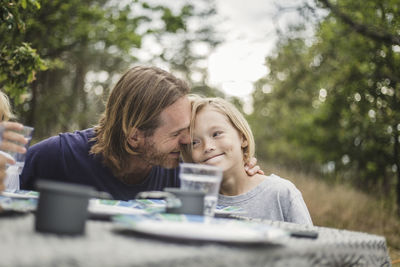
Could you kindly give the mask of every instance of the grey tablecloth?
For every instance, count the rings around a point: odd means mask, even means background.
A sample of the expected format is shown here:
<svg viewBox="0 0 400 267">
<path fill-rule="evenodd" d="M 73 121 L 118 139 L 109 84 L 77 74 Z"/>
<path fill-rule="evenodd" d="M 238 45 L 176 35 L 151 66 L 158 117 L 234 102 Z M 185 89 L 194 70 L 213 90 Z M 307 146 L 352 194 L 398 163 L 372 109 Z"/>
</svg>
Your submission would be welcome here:
<svg viewBox="0 0 400 267">
<path fill-rule="evenodd" d="M 130 235 L 124 235 L 115 232 L 115 227 L 111 222 L 93 221 L 87 221 L 85 235 L 80 237 L 63 237 L 55 235 L 35 233 L 34 228 L 34 217 L 32 213 L 25 216 L 10 218 L 0 218 L 0 266 L 149 266 L 390 266 L 390 261 L 384 237 L 363 233 L 318 227 L 308 227 L 287 223 L 265 221 L 265 223 L 277 226 L 286 229 L 294 229 L 298 230 L 311 229 L 319 231 L 319 237 L 315 240 L 290 238 L 284 246 L 232 246 L 216 244 L 182 243 L 163 241 Z"/>
</svg>

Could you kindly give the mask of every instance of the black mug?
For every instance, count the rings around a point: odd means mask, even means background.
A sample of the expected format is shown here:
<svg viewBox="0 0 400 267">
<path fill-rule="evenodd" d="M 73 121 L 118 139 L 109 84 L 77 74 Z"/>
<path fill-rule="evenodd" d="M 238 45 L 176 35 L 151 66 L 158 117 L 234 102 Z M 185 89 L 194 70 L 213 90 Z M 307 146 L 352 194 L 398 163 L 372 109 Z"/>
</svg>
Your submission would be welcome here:
<svg viewBox="0 0 400 267">
<path fill-rule="evenodd" d="M 94 189 L 89 186 L 63 183 L 44 180 L 42 180 L 37 182 L 37 187 L 40 194 L 36 214 L 35 227 L 36 231 L 44 233 L 52 233 L 64 235 L 82 235 L 85 230 L 85 224 L 88 217 L 88 208 L 89 198 L 93 195 Z"/>
</svg>

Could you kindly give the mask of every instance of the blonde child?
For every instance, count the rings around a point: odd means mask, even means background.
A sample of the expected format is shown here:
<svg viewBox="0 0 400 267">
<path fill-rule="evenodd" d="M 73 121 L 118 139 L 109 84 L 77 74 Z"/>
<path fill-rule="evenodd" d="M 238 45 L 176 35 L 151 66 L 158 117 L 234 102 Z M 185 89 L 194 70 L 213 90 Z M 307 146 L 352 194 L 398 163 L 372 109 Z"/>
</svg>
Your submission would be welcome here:
<svg viewBox="0 0 400 267">
<path fill-rule="evenodd" d="M 259 174 L 249 178 L 244 167 L 246 162 L 254 156 L 255 150 L 254 138 L 250 128 L 243 116 L 232 104 L 220 98 L 205 98 L 191 94 L 192 109 L 190 130 L 192 141 L 191 145 L 186 145 L 183 154 L 184 161 L 218 166 L 223 169 L 223 178 L 220 189 L 218 204 L 226 206 L 239 206 L 246 212 L 248 217 L 291 222 L 295 223 L 312 225 L 312 221 L 301 193 L 291 182 L 276 175 L 272 174 L 268 176 Z"/>
</svg>

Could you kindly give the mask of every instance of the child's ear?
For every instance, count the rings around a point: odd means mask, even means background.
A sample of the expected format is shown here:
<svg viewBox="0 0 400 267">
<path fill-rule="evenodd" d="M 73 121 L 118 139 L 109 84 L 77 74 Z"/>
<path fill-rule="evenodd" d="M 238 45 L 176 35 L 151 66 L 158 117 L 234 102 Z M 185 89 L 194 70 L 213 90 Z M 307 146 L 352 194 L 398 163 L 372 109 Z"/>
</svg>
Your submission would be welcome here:
<svg viewBox="0 0 400 267">
<path fill-rule="evenodd" d="M 241 147 L 244 148 L 248 146 L 248 142 L 246 138 L 242 135 L 241 138 Z"/>
<path fill-rule="evenodd" d="M 144 135 L 142 131 L 138 129 L 133 127 L 130 132 L 128 136 L 128 140 L 127 140 L 129 144 L 132 148 L 137 148 L 141 146 L 144 140 Z"/>
</svg>

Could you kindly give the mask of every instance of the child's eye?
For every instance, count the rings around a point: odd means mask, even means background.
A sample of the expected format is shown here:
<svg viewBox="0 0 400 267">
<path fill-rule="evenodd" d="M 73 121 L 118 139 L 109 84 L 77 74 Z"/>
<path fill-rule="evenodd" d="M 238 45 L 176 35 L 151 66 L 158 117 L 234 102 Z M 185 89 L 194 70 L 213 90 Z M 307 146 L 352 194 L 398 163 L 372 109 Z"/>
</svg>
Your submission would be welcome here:
<svg viewBox="0 0 400 267">
<path fill-rule="evenodd" d="M 222 133 L 222 131 L 217 131 L 213 133 L 213 137 L 217 137 L 221 135 Z"/>
<path fill-rule="evenodd" d="M 200 142 L 197 140 L 193 140 L 192 143 L 193 148 L 194 147 L 198 145 Z"/>
</svg>

